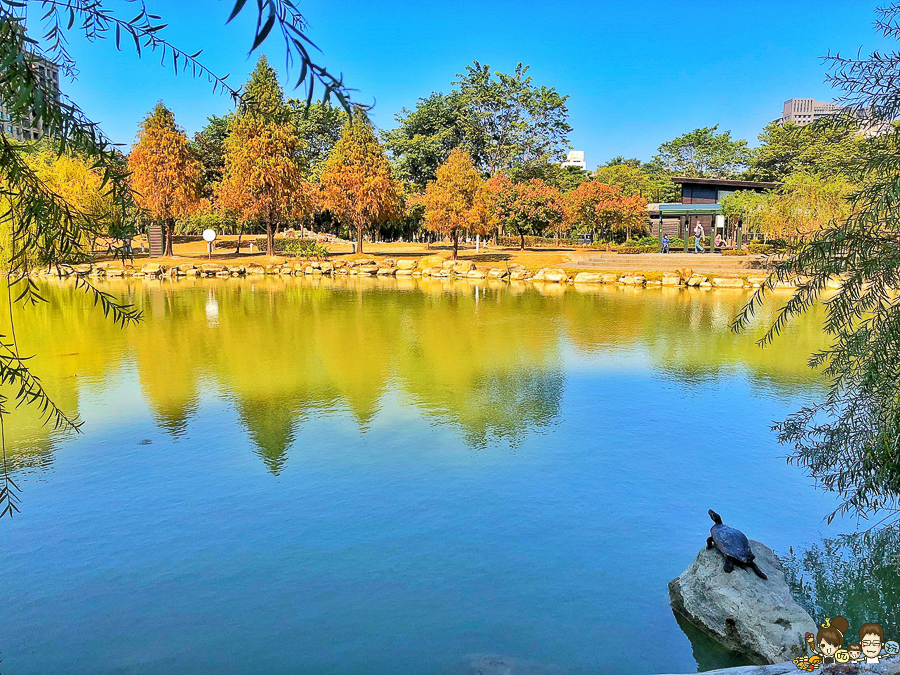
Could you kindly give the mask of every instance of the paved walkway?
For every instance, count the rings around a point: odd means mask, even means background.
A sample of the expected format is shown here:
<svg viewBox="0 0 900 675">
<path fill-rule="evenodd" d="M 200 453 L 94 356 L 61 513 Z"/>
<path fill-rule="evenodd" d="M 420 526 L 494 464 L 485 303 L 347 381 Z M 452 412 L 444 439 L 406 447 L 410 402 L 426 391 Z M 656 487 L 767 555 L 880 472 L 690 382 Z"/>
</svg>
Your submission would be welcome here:
<svg viewBox="0 0 900 675">
<path fill-rule="evenodd" d="M 665 254 L 656 253 L 634 254 L 599 253 L 568 255 L 568 260 L 563 266 L 567 268 L 597 271 L 627 271 L 632 270 L 664 272 L 689 267 L 698 272 L 723 274 L 732 273 L 739 274 L 757 271 L 761 272 L 766 269 L 766 259 L 762 256 L 726 256 L 708 253 L 698 254 L 680 252 Z"/>
</svg>

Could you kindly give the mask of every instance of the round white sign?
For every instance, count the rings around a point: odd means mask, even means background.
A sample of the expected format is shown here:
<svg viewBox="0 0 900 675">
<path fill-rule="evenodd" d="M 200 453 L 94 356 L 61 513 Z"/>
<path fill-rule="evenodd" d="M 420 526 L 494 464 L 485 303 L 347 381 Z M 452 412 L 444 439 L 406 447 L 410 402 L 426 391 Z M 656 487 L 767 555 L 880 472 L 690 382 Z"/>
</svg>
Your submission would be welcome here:
<svg viewBox="0 0 900 675">
<path fill-rule="evenodd" d="M 217 236 L 215 231 L 211 229 L 205 229 L 202 234 L 203 239 L 208 242 L 213 242 Z"/>
</svg>

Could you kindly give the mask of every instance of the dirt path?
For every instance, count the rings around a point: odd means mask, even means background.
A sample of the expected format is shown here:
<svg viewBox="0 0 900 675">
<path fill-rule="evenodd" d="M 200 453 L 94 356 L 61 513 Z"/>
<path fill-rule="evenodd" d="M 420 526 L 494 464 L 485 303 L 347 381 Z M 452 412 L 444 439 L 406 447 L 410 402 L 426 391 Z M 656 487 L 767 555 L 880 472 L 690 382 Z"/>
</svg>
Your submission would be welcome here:
<svg viewBox="0 0 900 675">
<path fill-rule="evenodd" d="M 516 248 L 498 247 L 483 248 L 476 254 L 474 245 L 460 245 L 459 258 L 471 260 L 481 268 L 500 267 L 506 264 L 518 263 L 533 271 L 547 267 L 560 267 L 568 271 L 627 272 L 639 271 L 654 274 L 690 267 L 696 272 L 711 274 L 742 274 L 764 270 L 764 258 L 760 256 L 724 256 L 717 254 L 670 253 L 624 254 L 587 249 L 565 248 L 542 248 L 521 250 Z M 439 244 L 427 248 L 423 243 L 366 243 L 364 255 L 375 259 L 394 258 L 417 258 L 436 253 L 450 253 L 449 245 Z M 189 262 L 196 264 L 207 261 L 206 244 L 198 237 L 178 237 L 174 244 L 174 258 L 150 258 L 145 254 L 136 256 L 135 265 L 152 262 L 170 265 Z M 231 265 L 238 264 L 279 262 L 284 261 L 283 257 L 269 258 L 257 250 L 236 256 L 232 248 L 218 248 L 212 255 L 212 262 Z M 328 244 L 332 258 L 338 260 L 354 257 L 347 243 Z M 218 242 L 235 240 L 236 236 L 222 236 Z"/>
</svg>

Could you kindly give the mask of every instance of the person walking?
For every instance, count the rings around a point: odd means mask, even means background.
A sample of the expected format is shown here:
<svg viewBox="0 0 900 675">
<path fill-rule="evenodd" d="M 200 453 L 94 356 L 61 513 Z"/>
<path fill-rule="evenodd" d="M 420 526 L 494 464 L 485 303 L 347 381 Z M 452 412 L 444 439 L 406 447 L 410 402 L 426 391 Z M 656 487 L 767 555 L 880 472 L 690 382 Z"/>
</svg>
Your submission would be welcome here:
<svg viewBox="0 0 900 675">
<path fill-rule="evenodd" d="M 705 236 L 705 231 L 700 221 L 698 220 L 695 227 L 694 231 L 695 237 L 695 253 L 701 253 L 705 250 L 702 244 L 702 240 Z"/>
<path fill-rule="evenodd" d="M 668 235 L 664 235 L 662 239 L 662 253 L 668 254 L 669 252 L 669 239 Z"/>
</svg>

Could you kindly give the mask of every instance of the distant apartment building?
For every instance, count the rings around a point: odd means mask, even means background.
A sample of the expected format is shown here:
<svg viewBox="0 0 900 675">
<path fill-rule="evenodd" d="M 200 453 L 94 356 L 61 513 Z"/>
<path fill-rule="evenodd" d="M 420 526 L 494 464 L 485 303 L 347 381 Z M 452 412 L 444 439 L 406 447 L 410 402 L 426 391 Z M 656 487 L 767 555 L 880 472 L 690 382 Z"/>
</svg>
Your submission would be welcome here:
<svg viewBox="0 0 900 675">
<path fill-rule="evenodd" d="M 570 151 L 567 155 L 567 159 L 561 163 L 562 168 L 571 167 L 575 167 L 583 169 L 586 169 L 586 163 L 584 157 L 584 151 Z"/>
<path fill-rule="evenodd" d="M 39 139 L 43 134 L 43 123 L 38 123 L 30 116 L 26 119 L 15 119 L 11 117 L 6 105 L 0 100 L 0 132 L 19 141 L 29 141 Z M 37 56 L 29 55 L 33 62 L 37 72 L 39 80 L 45 92 L 51 96 L 58 99 L 60 94 L 59 81 L 59 70 L 57 65 Z"/>
<path fill-rule="evenodd" d="M 869 117 L 864 113 L 833 103 L 827 103 L 808 98 L 794 98 L 784 102 L 783 115 L 775 121 L 780 127 L 789 122 L 800 126 L 804 126 L 826 117 L 844 114 L 850 114 L 857 119 L 860 129 L 860 133 L 867 138 L 881 135 L 890 132 L 893 128 L 889 121 Z"/>
<path fill-rule="evenodd" d="M 822 118 L 836 115 L 842 113 L 845 109 L 834 103 L 826 103 L 810 98 L 793 98 L 785 101 L 782 115 L 776 122 L 781 126 L 790 122 L 800 126 L 812 123 Z"/>
</svg>

